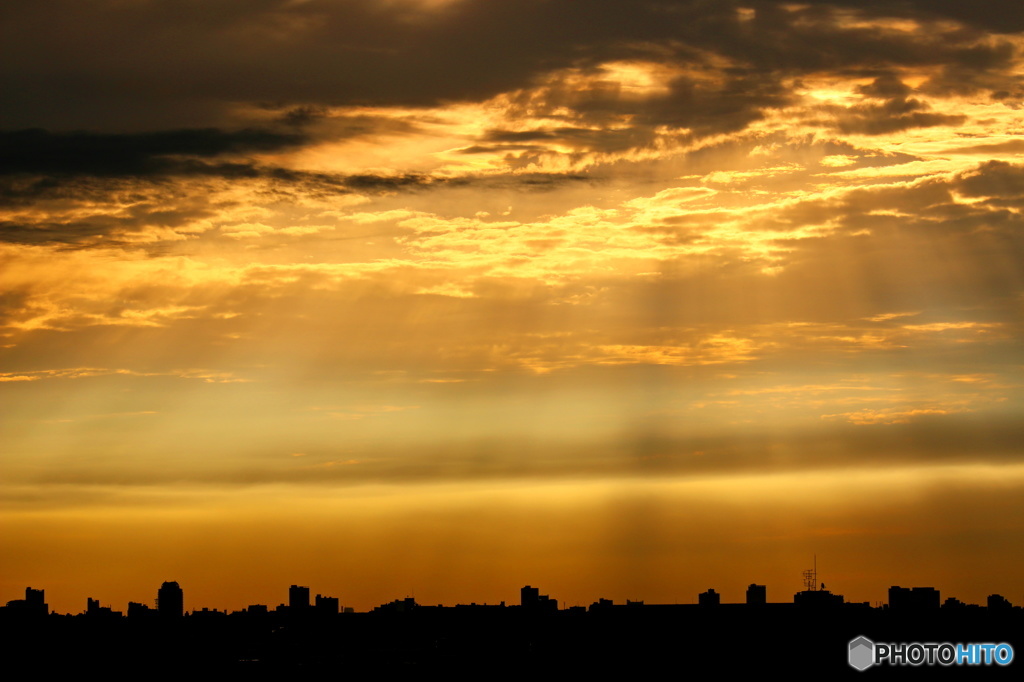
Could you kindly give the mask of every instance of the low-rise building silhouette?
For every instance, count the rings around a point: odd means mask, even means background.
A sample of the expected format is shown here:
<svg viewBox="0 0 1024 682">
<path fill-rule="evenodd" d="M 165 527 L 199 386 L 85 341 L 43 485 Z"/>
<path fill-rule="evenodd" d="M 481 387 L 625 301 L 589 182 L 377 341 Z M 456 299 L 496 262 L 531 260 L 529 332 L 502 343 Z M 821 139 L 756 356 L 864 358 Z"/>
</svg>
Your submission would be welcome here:
<svg viewBox="0 0 1024 682">
<path fill-rule="evenodd" d="M 335 597 L 324 596 L 317 594 L 315 598 L 315 609 L 318 615 L 337 615 L 339 612 L 339 600 Z"/>
<path fill-rule="evenodd" d="M 87 598 L 87 607 L 85 613 L 85 615 L 91 618 L 122 618 L 122 612 L 116 612 L 110 607 L 105 607 L 101 606 L 99 601 L 91 598 Z"/>
<path fill-rule="evenodd" d="M 712 588 L 698 595 L 698 604 L 701 606 L 719 606 L 721 602 L 720 594 Z"/>
<path fill-rule="evenodd" d="M 894 610 L 905 611 L 914 611 L 938 609 L 941 603 L 939 590 L 932 587 L 923 587 L 905 588 L 898 586 L 891 586 L 888 591 L 889 601 L 889 607 Z"/>
</svg>

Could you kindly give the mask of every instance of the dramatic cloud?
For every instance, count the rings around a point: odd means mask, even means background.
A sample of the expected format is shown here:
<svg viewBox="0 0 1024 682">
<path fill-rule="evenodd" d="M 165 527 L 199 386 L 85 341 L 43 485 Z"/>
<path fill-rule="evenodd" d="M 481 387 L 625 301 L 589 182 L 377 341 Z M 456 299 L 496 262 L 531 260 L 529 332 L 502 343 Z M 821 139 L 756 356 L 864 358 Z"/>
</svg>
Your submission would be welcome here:
<svg viewBox="0 0 1024 682">
<path fill-rule="evenodd" d="M 726 554 L 743 565 L 771 551 L 782 591 L 793 591 L 806 558 L 823 547 L 853 562 L 843 589 L 851 600 L 877 599 L 888 584 L 955 583 L 965 596 L 1020 592 L 1019 555 L 1024 254 L 1022 134 L 1024 10 L 993 2 L 900 1 L 436 0 L 60 0 L 43 4 L 11 0 L 0 11 L 0 378 L 5 524 L 12 527 L 6 588 L 71 580 L 46 553 L 55 546 L 82 557 L 98 532 L 111 556 L 125 556 L 147 537 L 146 579 L 187 569 L 198 583 L 228 571 L 198 557 L 215 544 L 241 553 L 223 565 L 263 565 L 267 547 L 243 539 L 263 534 L 291 550 L 252 578 L 253 589 L 302 580 L 300 562 L 342 580 L 360 607 L 395 597 L 387 570 L 368 578 L 336 556 L 320 567 L 316 548 L 345 539 L 368 567 L 389 567 L 413 543 L 408 585 L 478 569 L 473 587 L 444 584 L 445 599 L 502 599 L 501 580 L 571 586 L 581 573 L 601 574 L 589 586 L 657 600 L 689 599 L 719 574 L 741 587 L 752 581 L 715 563 Z M 981 533 L 993 583 L 961 577 L 969 540 Z M 537 552 L 499 571 L 502 528 Z M 98 571 L 94 584 L 124 595 Z"/>
</svg>

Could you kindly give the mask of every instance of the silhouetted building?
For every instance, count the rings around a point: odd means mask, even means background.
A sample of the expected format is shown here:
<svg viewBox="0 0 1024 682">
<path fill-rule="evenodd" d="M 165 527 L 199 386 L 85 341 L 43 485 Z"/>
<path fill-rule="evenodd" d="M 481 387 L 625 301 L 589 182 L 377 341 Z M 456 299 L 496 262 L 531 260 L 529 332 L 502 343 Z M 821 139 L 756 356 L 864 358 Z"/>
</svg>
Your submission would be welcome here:
<svg viewBox="0 0 1024 682">
<path fill-rule="evenodd" d="M 227 613 L 224 611 L 220 611 L 216 609 L 211 609 L 207 607 L 204 607 L 200 610 L 194 610 L 191 614 L 191 618 L 203 620 L 226 617 Z"/>
<path fill-rule="evenodd" d="M 705 592 L 698 594 L 698 604 L 701 606 L 720 606 L 720 594 L 716 592 L 713 587 Z"/>
<path fill-rule="evenodd" d="M 816 590 L 807 590 L 799 592 L 794 595 L 794 604 L 803 608 L 834 608 L 843 606 L 845 600 L 843 596 L 834 594 L 827 590 L 823 589 Z"/>
<path fill-rule="evenodd" d="M 888 592 L 890 608 L 896 610 L 925 610 L 938 609 L 941 603 L 939 590 L 931 587 L 923 587 L 905 588 L 898 586 L 891 586 Z"/>
<path fill-rule="evenodd" d="M 232 614 L 198 606 L 178 620 L 162 619 L 159 613 L 181 615 L 182 589 L 174 582 L 160 587 L 159 609 L 129 602 L 127 622 L 92 598 L 82 616 L 35 616 L 24 609 L 45 613 L 44 592 L 30 589 L 9 608 L 0 609 L 0 631 L 9 656 L 75 674 L 84 667 L 116 663 L 124 669 L 141 671 L 157 668 L 173 677 L 204 669 L 245 679 L 300 669 L 305 677 L 337 676 L 340 670 L 359 676 L 379 675 L 382 670 L 480 675 L 497 664 L 513 675 L 535 675 L 538 670 L 550 671 L 549 676 L 599 678 L 634 673 L 639 669 L 672 669 L 681 662 L 680 640 L 694 653 L 697 674 L 708 668 L 702 661 L 723 661 L 746 677 L 764 678 L 765 663 L 779 660 L 779 642 L 796 642 L 798 669 L 785 664 L 793 676 L 831 678 L 855 659 L 842 655 L 857 632 L 890 641 L 1004 642 L 1024 651 L 1024 611 L 996 593 L 989 597 L 987 608 L 950 599 L 942 610 L 899 610 L 916 599 L 933 604 L 936 590 L 893 587 L 894 608 L 871 608 L 869 603 L 851 604 L 814 582 L 790 603 L 767 603 L 765 586 L 754 584 L 747 589 L 746 603 L 726 603 L 714 588 L 700 594 L 699 603 L 647 604 L 639 599 L 616 603 L 602 598 L 588 609 L 578 606 L 566 608 L 530 585 L 521 589 L 522 607 L 475 603 L 452 606 L 419 605 L 410 597 L 385 604 L 370 613 L 340 616 L 337 599 L 317 594 L 315 604 L 303 610 L 300 590 L 296 611 L 285 602 L 274 614 L 260 604 Z"/>
<path fill-rule="evenodd" d="M 401 600 L 397 599 L 392 602 L 375 607 L 372 611 L 377 612 L 406 613 L 418 608 L 420 608 L 413 597 L 407 597 Z"/>
<path fill-rule="evenodd" d="M 34 608 L 46 608 L 44 590 L 37 590 L 30 587 L 26 587 L 25 594 L 25 601 L 28 606 Z"/>
<path fill-rule="evenodd" d="M 14 600 L 7 601 L 7 608 L 13 611 L 25 614 L 32 614 L 38 616 L 44 616 L 48 614 L 48 605 L 45 603 L 44 590 L 36 590 L 30 587 L 26 587 L 24 599 Z"/>
<path fill-rule="evenodd" d="M 335 615 L 339 613 L 339 602 L 338 598 L 324 596 L 317 594 L 315 598 L 315 608 L 318 614 L 323 615 Z"/>
<path fill-rule="evenodd" d="M 293 610 L 297 610 L 308 609 L 310 605 L 310 592 L 309 587 L 293 585 L 289 587 L 289 607 Z"/>
<path fill-rule="evenodd" d="M 158 591 L 157 602 L 157 609 L 161 618 L 180 618 L 184 615 L 183 600 L 183 592 L 177 582 L 169 581 L 171 582 L 164 582 Z"/>
<path fill-rule="evenodd" d="M 87 598 L 87 608 L 85 614 L 88 618 L 122 618 L 122 612 L 114 612 L 111 607 L 102 607 L 97 599 Z"/>
<path fill-rule="evenodd" d="M 539 595 L 539 589 L 528 585 L 521 588 L 521 606 L 528 609 L 535 610 L 557 610 L 557 600 L 553 599 L 546 595 Z"/>
</svg>

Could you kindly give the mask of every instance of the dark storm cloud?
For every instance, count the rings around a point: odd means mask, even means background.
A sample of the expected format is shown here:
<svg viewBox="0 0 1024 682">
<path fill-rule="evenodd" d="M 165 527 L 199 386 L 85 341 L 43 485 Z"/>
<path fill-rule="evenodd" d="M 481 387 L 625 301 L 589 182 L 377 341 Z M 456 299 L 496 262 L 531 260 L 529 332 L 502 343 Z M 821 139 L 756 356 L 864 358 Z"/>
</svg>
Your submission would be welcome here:
<svg viewBox="0 0 1024 682">
<path fill-rule="evenodd" d="M 289 109 L 281 115 L 280 121 L 288 125 L 300 128 L 315 122 L 320 121 L 327 117 L 329 112 L 327 107 L 307 105 L 300 105 Z"/>
<path fill-rule="evenodd" d="M 980 165 L 975 171 L 963 174 L 957 178 L 954 186 L 960 192 L 968 196 L 977 197 L 996 197 L 1006 199 L 1024 200 L 1024 167 L 1000 161 L 991 161 Z"/>
<path fill-rule="evenodd" d="M 283 151 L 308 142 L 305 135 L 259 130 L 223 131 L 214 129 L 178 130 L 131 134 L 100 134 L 87 132 L 57 133 L 39 129 L 18 131 L 0 131 L 0 176 L 42 176 L 36 179 L 9 183 L 3 194 L 8 197 L 34 196 L 60 186 L 62 179 L 86 176 L 96 178 L 126 178 L 211 176 L 232 179 L 252 179 L 263 178 L 323 187 L 345 188 L 360 191 L 384 191 L 447 182 L 425 174 L 409 173 L 398 175 L 359 174 L 347 175 L 301 171 L 261 164 L 249 160 L 223 161 L 211 157 L 240 156 L 253 153 Z M 593 136 L 595 131 L 585 130 L 558 131 L 561 137 Z"/>
<path fill-rule="evenodd" d="M 369 194 L 409 190 L 435 185 L 469 183 L 469 179 L 448 179 L 413 173 L 395 175 L 359 174 L 350 175 L 303 171 L 248 162 L 207 162 L 191 159 L 139 159 L 144 162 L 136 166 L 94 168 L 83 162 L 74 173 L 66 172 L 49 176 L 0 179 L 0 206 L 27 206 L 44 199 L 91 200 L 99 202 L 126 198 L 119 191 L 129 190 L 142 197 L 169 180 L 190 178 L 237 181 L 264 181 L 263 192 L 281 192 L 301 191 L 308 196 L 320 196 L 355 192 Z"/>
<path fill-rule="evenodd" d="M 216 215 L 227 206 L 207 203 L 205 196 L 218 190 L 224 181 L 249 183 L 264 198 L 274 203 L 345 194 L 378 195 L 415 192 L 432 188 L 469 188 L 532 193 L 552 191 L 570 184 L 592 183 L 600 180 L 586 174 L 564 173 L 524 173 L 507 176 L 471 176 L 447 178 L 415 173 L 380 175 L 369 173 L 348 175 L 310 172 L 244 163 L 204 163 L 192 160 L 163 164 L 149 176 L 101 177 L 73 176 L 0 179 L 0 208 L 37 208 L 41 212 L 0 221 L 0 243 L 49 244 L 72 248 L 117 247 L 138 248 L 160 252 L 162 240 L 139 242 L 137 235 L 155 228 L 180 228 Z M 45 211 L 55 202 L 65 208 L 72 206 L 89 207 L 89 214 L 104 206 L 110 213 L 64 220 L 54 219 Z M 182 200 L 182 191 L 189 193 L 191 199 Z M 169 232 L 164 238 L 182 238 Z M 178 183 L 198 182 L 186 187 Z"/>
<path fill-rule="evenodd" d="M 995 32 L 1014 32 L 1024 30 L 1024 7 L 1016 3 L 1007 3 L 1000 0 L 983 0 L 967 3 L 956 0 L 854 0 L 809 0 L 806 4 L 818 6 L 833 6 L 846 7 L 874 14 L 909 18 L 924 17 L 942 18 L 959 22 L 972 27 Z"/>
<path fill-rule="evenodd" d="M 594 83 L 584 86 L 572 81 L 555 82 L 538 89 L 521 91 L 512 96 L 509 113 L 514 117 L 525 115 L 542 116 L 553 119 L 572 118 L 585 123 L 587 127 L 573 126 L 531 131 L 492 131 L 490 138 L 497 140 L 524 141 L 550 140 L 592 150 L 611 151 L 630 146 L 642 146 L 653 142 L 655 129 L 667 126 L 674 129 L 684 129 L 697 136 L 738 131 L 763 116 L 764 110 L 784 106 L 792 101 L 791 92 L 783 85 L 782 74 L 760 69 L 732 68 L 722 69 L 702 64 L 698 73 L 679 76 L 670 80 L 664 93 L 648 94 L 640 98 L 623 96 L 617 84 L 604 81 L 598 72 Z M 626 118 L 631 124 L 627 130 L 621 126 Z"/>
<path fill-rule="evenodd" d="M 890 72 L 877 77 L 871 84 L 857 87 L 856 91 L 867 98 L 882 101 L 858 104 L 851 106 L 835 106 L 821 107 L 835 119 L 830 124 L 843 133 L 875 135 L 891 133 L 909 129 L 948 125 L 961 125 L 968 119 L 965 115 L 932 113 L 928 104 L 910 96 L 914 93 L 913 89 Z M 934 90 L 936 79 L 932 79 L 926 89 Z M 828 121 L 819 121 L 828 126 Z"/>
<path fill-rule="evenodd" d="M 498 152 L 507 151 L 541 152 L 547 149 L 545 147 L 537 145 L 504 145 L 498 146 L 475 145 L 458 150 L 459 154 L 477 154 Z"/>
<path fill-rule="evenodd" d="M 177 130 L 129 134 L 102 134 L 87 132 L 63 133 L 33 129 L 20 131 L 0 131 L 0 205 L 25 204 L 39 198 L 100 198 L 132 189 L 124 180 L 153 181 L 170 178 L 221 178 L 231 180 L 266 180 L 302 186 L 309 192 L 383 192 L 426 185 L 441 181 L 422 174 L 383 175 L 367 174 L 347 175 L 295 170 L 258 163 L 244 157 L 251 154 L 282 151 L 304 144 L 308 139 L 305 135 L 264 130 L 225 131 L 214 129 Z M 141 184 L 133 189 L 143 190 Z"/>
<path fill-rule="evenodd" d="M 305 136 L 260 130 L 223 131 L 214 129 L 176 130 L 133 134 L 101 134 L 86 132 L 56 133 L 38 129 L 0 132 L 0 175 L 31 174 L 66 176 L 80 175 L 101 176 L 140 176 L 173 173 L 201 172 L 208 165 L 169 157 L 206 157 L 276 151 L 298 146 L 305 141 Z"/>
<path fill-rule="evenodd" d="M 981 40 L 984 30 L 1022 28 L 1021 11 L 998 3 L 972 3 L 969 9 L 949 2 L 844 2 L 795 5 L 778 2 L 592 0 L 586 3 L 509 0 L 465 0 L 433 8 L 408 2 L 247 0 L 234 2 L 57 0 L 43 4 L 11 0 L 0 11 L 0 87 L 7 96 L 0 126 L 11 128 L 41 125 L 52 129 L 139 130 L 221 124 L 233 104 L 270 101 L 295 103 L 291 123 L 306 123 L 325 105 L 431 105 L 456 100 L 478 100 L 533 85 L 539 76 L 565 67 L 588 68 L 610 60 L 633 58 L 692 65 L 723 56 L 739 69 L 709 93 L 683 78 L 649 115 L 670 125 L 701 127 L 720 117 L 724 129 L 734 129 L 757 117 L 758 110 L 784 100 L 780 78 L 825 70 L 862 71 L 902 65 L 947 67 L 935 87 L 996 87 L 1014 52 L 1008 43 Z M 855 10 L 866 18 L 891 16 L 957 20 L 962 26 L 930 26 L 923 34 L 846 25 L 833 8 Z M 579 105 L 594 112 L 609 105 L 597 98 Z M 756 10 L 752 16 L 736 12 L 745 6 Z"/>
<path fill-rule="evenodd" d="M 171 208 L 166 189 L 151 188 L 147 193 L 135 183 L 130 192 L 135 203 L 114 213 L 93 215 L 83 218 L 63 220 L 44 215 L 35 220 L 29 219 L 0 221 L 0 243 L 37 244 L 57 244 L 72 248 L 87 246 L 117 246 L 129 243 L 131 236 L 150 228 L 174 228 L 215 216 L 216 210 L 202 199 Z M 94 201 L 88 189 L 89 184 L 84 182 L 81 196 L 75 197 L 74 184 L 63 187 L 55 195 L 66 201 L 77 200 L 88 204 Z M 101 199 L 109 201 L 112 196 L 123 199 L 127 194 L 108 193 Z"/>
<path fill-rule="evenodd" d="M 186 178 L 258 182 L 267 193 L 387 193 L 440 185 L 498 182 L 474 177 L 446 179 L 416 173 L 343 175 L 275 167 L 248 157 L 332 139 L 415 132 L 415 123 L 366 115 L 336 116 L 329 105 L 373 104 L 415 106 L 509 94 L 509 115 L 561 117 L 565 125 L 532 130 L 492 130 L 462 153 L 506 152 L 509 166 L 524 169 L 555 146 L 580 154 L 652 147 L 664 129 L 695 137 L 739 131 L 771 110 L 792 102 L 791 81 L 805 74 L 832 71 L 876 80 L 860 90 L 864 103 L 827 110 L 827 124 L 844 132 L 873 134 L 964 122 L 963 116 L 935 113 L 892 73 L 900 66 L 937 66 L 939 75 L 919 88 L 934 94 L 988 87 L 996 95 L 1019 90 L 1009 70 L 1016 53 L 1009 43 L 985 37 L 995 18 L 995 4 L 982 3 L 973 13 L 948 3 L 822 3 L 595 0 L 583 3 L 464 0 L 435 8 L 406 2 L 243 0 L 237 2 L 57 0 L 46 5 L 14 0 L 0 7 L 0 89 L 10 95 L 0 113 L 0 125 L 47 125 L 51 128 L 0 132 L 0 205 L 24 206 L 42 199 L 99 197 L 98 179 L 111 182 L 110 191 L 135 191 L 115 184 Z M 600 63 L 634 57 L 682 69 L 660 91 L 633 98 L 602 78 Z M 9 241 L 78 242 L 111 234 L 113 223 L 29 224 L 18 219 L 0 226 L 0 238 Z M 848 21 L 852 9 L 858 18 L 911 17 L 925 22 L 950 17 L 961 25 L 929 25 L 926 32 L 875 29 Z M 238 129 L 224 123 L 227 109 L 240 104 L 265 110 L 281 129 Z M 505 183 L 523 189 L 543 189 L 586 177 L 565 175 L 550 180 L 525 174 Z M 550 76 L 568 68 L 595 79 L 587 87 Z"/>
<path fill-rule="evenodd" d="M 928 105 L 921 101 L 913 98 L 896 97 L 879 104 L 865 104 L 833 109 L 836 118 L 835 127 L 843 133 L 878 135 L 916 128 L 962 124 L 967 120 L 966 116 L 958 115 L 941 114 L 928 111 Z"/>
<path fill-rule="evenodd" d="M 683 78 L 671 83 L 671 93 L 663 99 L 655 102 L 653 107 L 643 116 L 642 120 L 652 126 L 666 125 L 693 130 L 698 135 L 712 134 L 738 131 L 762 117 L 762 112 L 766 109 L 781 107 L 791 102 L 790 94 L 779 79 L 758 70 L 742 70 L 730 69 L 724 75 L 723 81 L 711 87 L 702 83 Z"/>
</svg>

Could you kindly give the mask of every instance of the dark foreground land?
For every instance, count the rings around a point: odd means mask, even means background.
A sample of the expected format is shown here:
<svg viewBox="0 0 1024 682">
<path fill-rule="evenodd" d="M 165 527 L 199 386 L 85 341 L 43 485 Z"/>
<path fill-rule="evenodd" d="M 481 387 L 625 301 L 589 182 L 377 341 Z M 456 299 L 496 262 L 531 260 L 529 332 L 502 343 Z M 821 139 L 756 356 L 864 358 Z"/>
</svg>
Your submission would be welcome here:
<svg viewBox="0 0 1024 682">
<path fill-rule="evenodd" d="M 1019 608 L 996 612 L 981 608 L 899 613 L 889 609 L 862 608 L 802 609 L 789 604 L 736 605 L 710 607 L 634 605 L 603 608 L 535 611 L 517 606 L 417 607 L 403 611 L 331 614 L 293 613 L 195 613 L 175 619 L 44 615 L 4 614 L 0 622 L 8 667 L 19 661 L 31 662 L 30 671 L 70 674 L 99 673 L 147 675 L 156 671 L 190 673 L 205 671 L 265 679 L 283 675 L 409 675 L 437 673 L 480 678 L 559 675 L 706 676 L 716 673 L 766 674 L 772 670 L 797 679 L 816 674 L 864 679 L 882 677 L 975 679 L 979 674 L 998 679 L 1020 679 L 1023 660 L 1014 660 L 1007 665 L 873 667 L 860 672 L 848 665 L 848 642 L 862 635 L 876 642 L 1010 643 L 1017 657 L 1024 657 L 1024 615 Z"/>
</svg>

